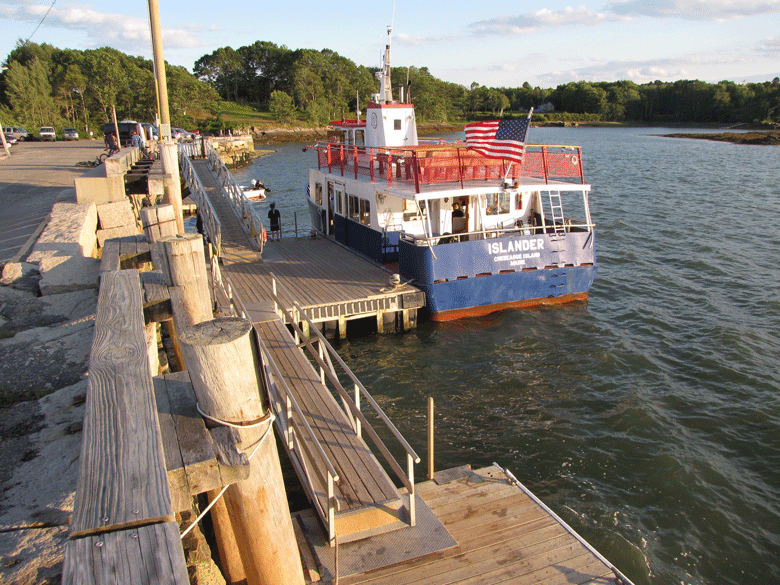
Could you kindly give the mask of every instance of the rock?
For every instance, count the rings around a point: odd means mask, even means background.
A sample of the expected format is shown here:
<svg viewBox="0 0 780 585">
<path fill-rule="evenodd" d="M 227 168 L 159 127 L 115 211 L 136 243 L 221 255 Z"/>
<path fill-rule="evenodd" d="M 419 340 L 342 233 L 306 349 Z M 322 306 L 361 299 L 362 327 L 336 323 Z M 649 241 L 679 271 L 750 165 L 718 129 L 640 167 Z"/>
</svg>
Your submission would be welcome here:
<svg viewBox="0 0 780 585">
<path fill-rule="evenodd" d="M 100 228 L 104 230 L 115 228 L 122 228 L 130 226 L 135 228 L 136 224 L 135 214 L 128 199 L 119 202 L 109 203 L 97 206 L 97 210 Z"/>
<path fill-rule="evenodd" d="M 42 295 L 60 294 L 85 289 L 97 289 L 99 282 L 99 269 L 100 261 L 94 258 L 77 255 L 71 256 L 54 256 L 42 258 L 39 264 L 41 275 L 39 286 Z"/>
<path fill-rule="evenodd" d="M 90 319 L 53 327 L 41 327 L 16 333 L 13 337 L 0 340 L 0 399 L 5 402 L 31 399 L 49 394 L 56 389 L 71 385 L 83 379 L 88 369 L 91 347 L 94 335 L 94 321 Z"/>
<path fill-rule="evenodd" d="M 96 249 L 97 209 L 94 203 L 85 204 L 58 202 L 53 205 L 50 222 L 40 236 L 27 260 L 31 263 L 40 263 L 44 258 L 59 257 L 64 257 L 75 255 L 86 257 L 91 257 L 95 255 Z"/>
<path fill-rule="evenodd" d="M 97 236 L 98 245 L 103 249 L 106 239 L 125 237 L 126 236 L 133 236 L 139 233 L 139 232 L 135 224 L 130 225 L 121 226 L 97 230 L 96 236 Z"/>
<path fill-rule="evenodd" d="M 0 419 L 0 448 L 4 465 L 0 473 L 2 488 L 0 499 L 0 557 L 5 560 L 0 566 L 0 582 L 11 584 L 54 584 L 60 582 L 64 552 L 78 479 L 81 434 L 69 432 L 73 425 L 81 422 L 84 416 L 84 403 L 74 405 L 75 397 L 86 392 L 87 382 L 83 381 L 62 389 L 36 402 L 21 403 L 4 410 Z"/>
<path fill-rule="evenodd" d="M 0 315 L 4 322 L 2 326 L 9 332 L 14 333 L 21 330 L 57 324 L 65 322 L 74 322 L 86 319 L 94 319 L 97 296 L 97 290 L 86 290 L 69 293 L 39 297 L 7 287 L 0 287 Z"/>
<path fill-rule="evenodd" d="M 38 266 L 34 264 L 23 262 L 17 263 L 9 263 L 4 266 L 2 272 L 2 280 L 0 280 L 0 284 L 20 290 L 22 290 L 37 294 L 39 291 L 39 282 L 41 277 Z"/>
</svg>

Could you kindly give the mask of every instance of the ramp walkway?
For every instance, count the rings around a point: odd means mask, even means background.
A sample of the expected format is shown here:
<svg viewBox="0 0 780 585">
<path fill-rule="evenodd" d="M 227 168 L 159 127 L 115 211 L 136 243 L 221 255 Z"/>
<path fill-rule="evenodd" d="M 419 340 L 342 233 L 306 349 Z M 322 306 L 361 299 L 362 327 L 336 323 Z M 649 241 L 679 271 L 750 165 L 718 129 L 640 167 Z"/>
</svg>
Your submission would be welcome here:
<svg viewBox="0 0 780 585">
<path fill-rule="evenodd" d="M 276 430 L 282 437 L 302 485 L 327 530 L 329 542 L 350 542 L 415 524 L 414 465 L 420 459 L 321 334 L 315 323 L 296 299 L 303 298 L 308 307 L 334 307 L 331 318 L 352 318 L 355 314 L 376 313 L 378 305 L 397 307 L 405 293 L 423 302 L 422 293 L 408 286 L 401 292 L 388 289 L 389 274 L 326 240 L 316 241 L 317 249 L 305 244 L 312 240 L 287 239 L 265 248 L 263 255 L 249 246 L 250 235 L 241 225 L 209 160 L 193 160 L 194 177 L 187 179 L 205 194 L 220 226 L 219 255 L 211 264 L 215 282 L 222 283 L 221 312 L 231 312 L 253 322 L 263 358 L 264 377 L 276 416 Z M 367 404 L 384 424 L 383 436 L 399 441 L 408 461 L 402 468 L 360 409 Z M 404 498 L 363 438 L 365 433 L 410 496 Z M 348 380 L 348 392 L 340 378 Z M 281 279 L 272 270 L 285 273 Z M 338 310 L 353 312 L 339 316 Z"/>
</svg>

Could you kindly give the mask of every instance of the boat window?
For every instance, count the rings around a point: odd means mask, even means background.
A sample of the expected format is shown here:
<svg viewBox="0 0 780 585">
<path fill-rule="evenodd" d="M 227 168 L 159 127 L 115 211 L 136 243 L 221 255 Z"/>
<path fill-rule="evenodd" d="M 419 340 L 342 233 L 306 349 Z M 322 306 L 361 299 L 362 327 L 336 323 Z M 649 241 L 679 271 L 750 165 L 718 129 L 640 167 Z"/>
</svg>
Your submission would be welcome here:
<svg viewBox="0 0 780 585">
<path fill-rule="evenodd" d="M 394 130 L 401 130 L 402 128 L 402 120 L 400 119 L 395 119 L 394 122 Z"/>
<path fill-rule="evenodd" d="M 370 202 L 366 200 L 360 199 L 360 220 L 362 224 L 370 225 L 371 221 L 370 214 Z"/>
<path fill-rule="evenodd" d="M 404 200 L 404 204 L 403 221 L 407 222 L 416 220 L 425 219 L 427 211 L 425 206 L 423 205 L 418 209 L 417 205 L 414 201 Z"/>
<path fill-rule="evenodd" d="M 349 196 L 349 218 L 356 221 L 360 221 L 360 201 L 358 197 L 354 196 Z"/>
<path fill-rule="evenodd" d="M 507 192 L 503 192 L 499 193 L 486 194 L 486 204 L 487 202 L 486 215 L 492 215 L 507 214 L 510 212 L 511 198 L 511 194 Z"/>
<path fill-rule="evenodd" d="M 365 145 L 365 131 L 363 130 L 356 130 L 355 133 L 355 145 L 359 147 L 364 147 Z"/>
<path fill-rule="evenodd" d="M 322 204 L 322 184 L 320 183 L 315 183 L 315 202 L 316 204 L 321 206 Z"/>
</svg>

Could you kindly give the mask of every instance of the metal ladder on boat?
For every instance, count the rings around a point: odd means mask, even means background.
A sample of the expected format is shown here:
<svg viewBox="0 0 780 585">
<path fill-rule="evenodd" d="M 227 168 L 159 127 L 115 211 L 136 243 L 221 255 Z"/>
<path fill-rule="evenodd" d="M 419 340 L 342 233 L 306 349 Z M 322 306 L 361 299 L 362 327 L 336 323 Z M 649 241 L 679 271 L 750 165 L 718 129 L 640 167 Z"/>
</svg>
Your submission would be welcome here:
<svg viewBox="0 0 780 585">
<path fill-rule="evenodd" d="M 549 190 L 549 199 L 552 218 L 556 236 L 561 236 L 565 235 L 565 220 L 563 212 L 560 191 Z"/>
</svg>

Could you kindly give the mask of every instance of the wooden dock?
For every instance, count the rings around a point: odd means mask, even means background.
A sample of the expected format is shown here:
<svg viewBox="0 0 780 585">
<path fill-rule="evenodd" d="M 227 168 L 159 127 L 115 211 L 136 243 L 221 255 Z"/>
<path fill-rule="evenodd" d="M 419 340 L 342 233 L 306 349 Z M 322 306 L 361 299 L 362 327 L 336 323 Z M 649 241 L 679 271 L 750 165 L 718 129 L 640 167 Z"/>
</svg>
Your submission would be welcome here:
<svg viewBox="0 0 780 585">
<path fill-rule="evenodd" d="M 267 242 L 261 254 L 250 246 L 250 237 L 222 192 L 222 188 L 207 160 L 192 160 L 192 164 L 220 220 L 222 233 L 219 255 L 222 273 L 229 282 L 234 296 L 246 306 L 271 299 L 273 288 L 271 273 L 275 274 L 291 292 L 308 317 L 315 323 L 332 325 L 343 338 L 346 334 L 346 323 L 352 320 L 376 317 L 377 331 L 409 329 L 416 326 L 417 313 L 425 304 L 424 293 L 409 284 L 390 285 L 391 273 L 340 245 L 323 237 L 311 238 L 285 238 L 280 241 Z"/>
<path fill-rule="evenodd" d="M 577 540 L 545 510 L 509 481 L 497 467 L 490 467 L 474 471 L 461 467 L 437 475 L 437 480 L 417 484 L 418 494 L 456 543 L 448 548 L 409 560 L 396 561 L 390 549 L 403 551 L 408 544 L 394 539 L 414 540 L 400 532 L 376 538 L 377 542 L 350 543 L 339 547 L 339 585 L 375 585 L 516 584 L 527 585 L 612 584 L 621 583 L 621 578 L 597 556 Z M 306 537 L 316 569 L 308 571 L 309 583 L 333 582 L 336 551 L 323 546 L 309 512 L 296 513 L 296 520 L 307 532 Z M 369 570 L 359 570 L 380 556 L 387 565 Z"/>
</svg>

